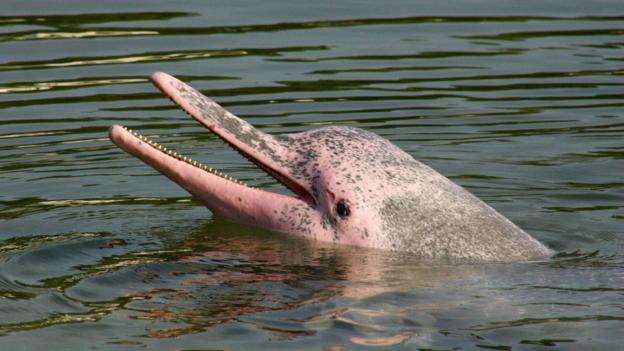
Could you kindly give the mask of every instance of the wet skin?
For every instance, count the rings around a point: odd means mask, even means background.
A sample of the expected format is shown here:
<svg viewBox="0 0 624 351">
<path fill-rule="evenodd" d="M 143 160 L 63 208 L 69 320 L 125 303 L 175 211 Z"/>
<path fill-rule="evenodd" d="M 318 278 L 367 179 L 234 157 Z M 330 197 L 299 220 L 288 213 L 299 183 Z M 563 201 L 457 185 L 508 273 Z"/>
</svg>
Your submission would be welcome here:
<svg viewBox="0 0 624 351">
<path fill-rule="evenodd" d="M 161 146 L 121 126 L 111 126 L 109 136 L 115 144 L 165 175 L 185 189 L 217 215 L 233 221 L 254 225 L 278 232 L 296 235 L 315 240 L 406 252 L 422 258 L 486 262 L 499 262 L 537 260 L 549 257 L 551 251 L 489 206 L 456 184 L 376 134 L 358 128 L 332 126 L 289 135 L 274 136 L 261 132 L 188 85 L 164 73 L 154 73 L 151 81 L 176 104 L 241 154 L 290 189 L 295 195 L 283 195 L 249 187 L 238 181 L 167 150 Z"/>
</svg>

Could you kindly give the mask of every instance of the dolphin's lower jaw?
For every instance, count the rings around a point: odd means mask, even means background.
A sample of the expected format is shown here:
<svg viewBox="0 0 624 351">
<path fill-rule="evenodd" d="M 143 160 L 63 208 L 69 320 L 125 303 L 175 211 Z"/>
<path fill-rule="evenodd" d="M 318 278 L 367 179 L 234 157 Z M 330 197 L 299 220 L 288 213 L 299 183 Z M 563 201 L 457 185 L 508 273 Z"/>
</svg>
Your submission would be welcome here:
<svg viewBox="0 0 624 351">
<path fill-rule="evenodd" d="M 123 126 L 115 125 L 109 129 L 109 138 L 119 147 L 128 153 L 138 158 L 170 179 L 175 182 L 190 193 L 207 207 L 216 215 L 229 220 L 258 226 L 286 233 L 292 230 L 274 215 L 274 211 L 282 211 L 293 208 L 305 209 L 313 205 L 299 197 L 270 192 L 249 186 L 240 181 L 170 150 L 147 138 Z"/>
<path fill-rule="evenodd" d="M 278 194 L 247 186 L 239 181 L 176 153 L 122 126 L 111 126 L 109 133 L 110 139 L 123 150 L 140 159 L 181 186 L 217 215 L 229 220 L 254 225 L 275 231 L 323 241 L 408 252 L 423 258 L 480 261 L 514 261 L 542 259 L 549 256 L 552 252 L 490 207 L 463 189 L 379 136 L 361 129 L 345 127 L 328 127 L 277 137 L 263 133 L 184 83 L 164 73 L 155 73 L 151 81 L 177 105 L 251 162 L 293 191 L 294 195 Z"/>
</svg>

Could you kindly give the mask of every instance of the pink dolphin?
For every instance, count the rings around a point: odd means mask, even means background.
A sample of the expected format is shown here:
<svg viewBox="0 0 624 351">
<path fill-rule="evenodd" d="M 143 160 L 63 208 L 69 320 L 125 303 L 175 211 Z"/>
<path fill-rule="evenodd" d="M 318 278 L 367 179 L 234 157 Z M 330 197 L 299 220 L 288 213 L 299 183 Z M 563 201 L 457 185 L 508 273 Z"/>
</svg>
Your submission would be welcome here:
<svg viewBox="0 0 624 351">
<path fill-rule="evenodd" d="M 188 85 L 165 73 L 154 73 L 150 79 L 159 89 L 191 116 L 256 165 L 292 191 L 293 196 L 270 192 L 246 186 L 241 182 L 175 153 L 122 126 L 114 125 L 109 129 L 109 137 L 117 146 L 162 173 L 185 189 L 217 215 L 227 219 L 315 240 L 406 252 L 427 259 L 504 262 L 543 259 L 552 254 L 550 250 L 476 197 L 376 134 L 357 128 L 332 126 L 294 134 L 274 136 L 261 132 Z"/>
</svg>

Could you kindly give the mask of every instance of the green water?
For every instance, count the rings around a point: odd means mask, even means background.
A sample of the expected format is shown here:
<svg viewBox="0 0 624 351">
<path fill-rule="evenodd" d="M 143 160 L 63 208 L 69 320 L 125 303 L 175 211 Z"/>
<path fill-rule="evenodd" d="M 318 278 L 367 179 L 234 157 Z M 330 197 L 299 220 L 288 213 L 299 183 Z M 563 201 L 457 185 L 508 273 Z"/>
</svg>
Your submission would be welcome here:
<svg viewBox="0 0 624 351">
<path fill-rule="evenodd" d="M 5 350 L 148 350 L 266 349 L 349 350 L 362 349 L 429 350 L 617 350 L 623 348 L 624 312 L 624 4 L 620 1 L 463 1 L 292 3 L 273 1 L 243 3 L 187 1 L 181 2 L 9 1 L 0 3 L 0 349 Z M 558 253 L 549 262 L 499 265 L 432 265 L 396 255 L 349 248 L 319 245 L 226 222 L 214 216 L 167 179 L 115 147 L 106 138 L 111 124 L 124 124 L 162 144 L 257 187 L 283 192 L 283 188 L 185 115 L 149 83 L 147 78 L 154 70 L 167 72 L 188 82 L 264 131 L 274 134 L 298 132 L 325 125 L 344 123 L 378 133 L 480 197 Z"/>
</svg>

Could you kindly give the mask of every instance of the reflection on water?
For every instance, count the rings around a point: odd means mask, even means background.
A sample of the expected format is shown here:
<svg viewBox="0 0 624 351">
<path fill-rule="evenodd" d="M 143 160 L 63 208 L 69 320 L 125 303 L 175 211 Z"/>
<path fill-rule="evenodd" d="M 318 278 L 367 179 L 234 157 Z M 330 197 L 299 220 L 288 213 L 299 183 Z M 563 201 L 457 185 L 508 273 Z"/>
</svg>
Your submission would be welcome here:
<svg viewBox="0 0 624 351">
<path fill-rule="evenodd" d="M 29 330 L 41 336 L 58 328 L 83 332 L 85 323 L 109 325 L 121 316 L 131 322 L 133 330 L 142 329 L 141 337 L 123 328 L 111 332 L 102 342 L 151 344 L 163 346 L 176 345 L 179 336 L 194 340 L 206 334 L 215 335 L 214 343 L 227 345 L 227 341 L 215 336 L 245 331 L 250 346 L 257 333 L 267 333 L 271 339 L 291 343 L 294 348 L 310 343 L 304 337 L 313 337 L 318 347 L 341 347 L 347 345 L 426 347 L 438 342 L 453 344 L 454 340 L 490 345 L 509 327 L 516 332 L 512 339 L 521 344 L 539 344 L 576 342 L 577 334 L 589 325 L 623 321 L 624 317 L 601 312 L 617 301 L 622 289 L 588 283 L 579 288 L 564 286 L 580 276 L 596 282 L 608 281 L 608 275 L 621 268 L 621 260 L 577 253 L 563 254 L 552 262 L 540 264 L 494 265 L 436 265 L 385 252 L 346 247 L 335 247 L 287 238 L 218 221 L 185 230 L 186 237 L 173 237 L 164 232 L 155 234 L 162 242 L 157 245 L 147 245 L 112 237 L 109 233 L 82 233 L 8 239 L 0 247 L 5 259 L 2 281 L 3 311 L 21 311 L 5 317 L 0 328 L 10 341 Z M 540 339 L 535 326 L 570 322 L 559 330 L 560 337 Z M 86 329 L 89 341 L 100 329 Z M 569 294 L 583 294 L 583 299 L 570 299 Z M 46 262 L 55 262 L 55 267 L 44 266 Z M 602 269 L 594 270 L 596 262 Z"/>
<path fill-rule="evenodd" d="M 241 349 L 245 348 L 339 350 L 364 348 L 421 349 L 617 349 L 624 318 L 623 189 L 622 61 L 624 6 L 611 0 L 587 6 L 574 0 L 559 4 L 519 4 L 513 9 L 494 3 L 456 5 L 451 9 L 435 2 L 357 6 L 339 1 L 332 12 L 311 3 L 304 11 L 277 2 L 251 6 L 153 3 L 154 9 L 139 9 L 126 5 L 111 9 L 79 3 L 60 11 L 44 3 L 9 6 L 0 17 L 0 343 L 14 350 L 53 349 Z M 550 262 L 504 265 L 455 265 L 419 261 L 382 252 L 309 243 L 220 221 L 163 177 L 116 149 L 105 136 L 109 125 L 123 123 L 162 144 L 219 169 L 251 185 L 280 192 L 285 190 L 232 152 L 177 109 L 149 84 L 147 77 L 154 71 L 167 71 L 196 86 L 260 128 L 273 134 L 298 132 L 329 124 L 346 124 L 375 131 L 470 190 L 558 252 Z"/>
</svg>

